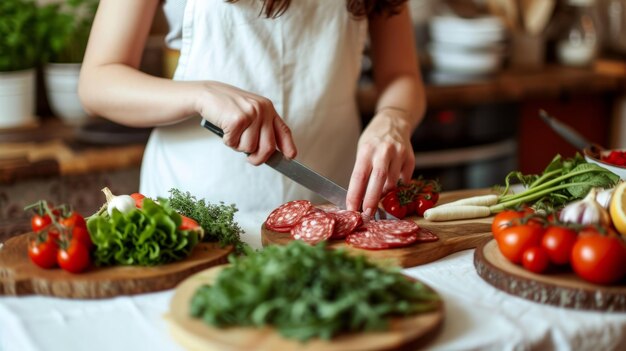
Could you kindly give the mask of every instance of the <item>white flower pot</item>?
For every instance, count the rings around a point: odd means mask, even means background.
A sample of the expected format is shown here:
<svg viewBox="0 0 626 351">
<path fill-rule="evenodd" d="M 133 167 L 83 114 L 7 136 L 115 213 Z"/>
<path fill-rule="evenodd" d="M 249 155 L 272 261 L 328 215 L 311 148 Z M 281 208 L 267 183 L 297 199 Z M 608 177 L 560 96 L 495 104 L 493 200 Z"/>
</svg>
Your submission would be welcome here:
<svg viewBox="0 0 626 351">
<path fill-rule="evenodd" d="M 63 120 L 66 124 L 73 125 L 79 125 L 83 123 L 88 119 L 88 115 L 84 110 L 80 102 L 77 90 L 81 64 L 57 63 L 51 64 L 44 66 L 44 79 L 48 101 L 53 114 Z"/>
<path fill-rule="evenodd" d="M 11 72 L 0 72 L 0 128 L 11 128 L 28 126 L 35 123 L 35 69 L 26 70 Z"/>
</svg>

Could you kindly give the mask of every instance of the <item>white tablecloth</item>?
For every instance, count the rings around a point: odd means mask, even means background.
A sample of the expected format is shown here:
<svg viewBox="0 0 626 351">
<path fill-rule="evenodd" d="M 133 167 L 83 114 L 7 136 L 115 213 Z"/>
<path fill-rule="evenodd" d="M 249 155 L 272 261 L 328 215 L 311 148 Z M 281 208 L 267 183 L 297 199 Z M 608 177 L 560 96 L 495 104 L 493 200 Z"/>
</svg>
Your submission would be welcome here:
<svg viewBox="0 0 626 351">
<path fill-rule="evenodd" d="M 473 250 L 466 250 L 449 256 L 436 262 L 404 270 L 407 274 L 421 280 L 437 290 L 444 300 L 446 313 L 443 327 L 437 337 L 428 345 L 429 349 L 442 350 L 626 350 L 626 313 L 606 313 L 577 311 L 538 304 L 501 292 L 485 282 L 477 275 L 473 265 Z M 139 350 L 182 350 L 170 336 L 166 322 L 162 317 L 167 310 L 173 291 L 98 300 L 72 300 L 37 296 L 0 298 L 0 351 L 8 351 Z M 256 248 L 261 248 L 259 228 L 267 213 L 237 213 L 237 220 L 246 232 L 244 240 Z"/>
</svg>

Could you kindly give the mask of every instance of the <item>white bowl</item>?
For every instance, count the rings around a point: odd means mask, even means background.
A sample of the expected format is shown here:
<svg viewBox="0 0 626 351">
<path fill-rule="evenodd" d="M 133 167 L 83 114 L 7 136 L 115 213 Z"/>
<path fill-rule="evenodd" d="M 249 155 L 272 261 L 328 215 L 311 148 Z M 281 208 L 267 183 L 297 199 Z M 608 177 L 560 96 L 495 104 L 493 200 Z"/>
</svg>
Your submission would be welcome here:
<svg viewBox="0 0 626 351">
<path fill-rule="evenodd" d="M 611 151 L 617 150 L 618 151 L 626 151 L 626 149 L 612 149 L 597 151 L 593 150 L 590 148 L 586 148 L 583 150 L 584 156 L 587 162 L 594 163 L 609 170 L 614 173 L 618 175 L 622 180 L 626 180 L 626 167 L 611 164 L 607 162 L 601 160 L 601 157 L 609 155 Z"/>
<path fill-rule="evenodd" d="M 502 42 L 506 36 L 506 30 L 501 20 L 497 17 L 485 17 L 470 19 L 448 16 L 434 17 L 429 23 L 431 39 L 435 42 L 452 44 L 469 47 L 483 47 Z"/>
<path fill-rule="evenodd" d="M 477 75 L 475 74 L 486 74 L 495 72 L 501 67 L 504 54 L 503 46 L 495 46 L 479 49 L 469 49 L 457 46 L 437 43 L 432 43 L 427 47 L 434 66 L 437 71 L 446 72 Z"/>
</svg>

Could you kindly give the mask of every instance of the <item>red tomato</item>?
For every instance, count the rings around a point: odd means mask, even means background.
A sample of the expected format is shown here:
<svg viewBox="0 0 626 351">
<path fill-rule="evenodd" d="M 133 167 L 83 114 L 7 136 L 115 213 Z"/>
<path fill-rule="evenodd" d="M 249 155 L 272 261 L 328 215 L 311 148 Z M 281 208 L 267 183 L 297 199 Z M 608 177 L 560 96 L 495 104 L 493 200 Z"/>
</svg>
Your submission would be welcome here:
<svg viewBox="0 0 626 351">
<path fill-rule="evenodd" d="M 145 197 L 143 194 L 139 193 L 133 193 L 129 195 L 135 200 L 135 203 L 137 208 L 142 208 L 143 204 L 143 200 Z"/>
<path fill-rule="evenodd" d="M 179 225 L 179 229 L 184 230 L 192 230 L 196 229 L 200 227 L 196 220 L 195 222 L 195 220 L 185 216 L 181 215 L 181 217 L 182 221 L 180 227 Z"/>
<path fill-rule="evenodd" d="M 491 229 L 493 234 L 496 239 L 503 230 L 509 227 L 515 226 L 520 224 L 520 220 L 532 213 L 531 211 L 527 210 L 515 211 L 517 210 L 506 210 L 497 214 L 494 218 L 492 222 Z M 530 220 L 529 224 L 540 225 L 540 222 Z"/>
<path fill-rule="evenodd" d="M 48 236 L 48 240 L 43 241 L 37 240 L 30 240 L 28 248 L 28 254 L 32 262 L 39 266 L 39 267 L 47 269 L 55 267 L 57 264 L 57 259 L 58 245 Z"/>
<path fill-rule="evenodd" d="M 44 229 L 49 226 L 52 222 L 50 217 L 47 214 L 42 216 L 37 214 L 35 214 L 31 219 L 31 227 L 34 232 L 38 232 Z"/>
<path fill-rule="evenodd" d="M 518 264 L 522 262 L 523 252 L 532 247 L 540 246 L 544 230 L 541 226 L 529 224 L 510 227 L 502 230 L 496 239 L 500 250 L 503 255 L 512 262 Z"/>
<path fill-rule="evenodd" d="M 78 212 L 72 211 L 69 216 L 59 219 L 59 223 L 65 227 L 69 228 L 80 227 L 85 228 L 87 227 L 85 219 L 79 214 L 77 213 Z"/>
<path fill-rule="evenodd" d="M 70 236 L 67 240 L 76 239 L 85 245 L 87 249 L 91 249 L 93 247 L 93 243 L 89 234 L 86 223 L 83 217 L 76 212 L 72 212 L 70 216 L 60 219 L 59 222 L 68 233 Z"/>
<path fill-rule="evenodd" d="M 437 200 L 435 200 L 433 194 L 418 194 L 417 198 L 417 207 L 416 211 L 417 215 L 423 217 L 425 211 L 435 206 Z"/>
<path fill-rule="evenodd" d="M 548 267 L 550 262 L 548 254 L 542 247 L 536 246 L 528 249 L 523 252 L 522 263 L 523 267 L 532 272 L 537 273 L 543 273 Z"/>
<path fill-rule="evenodd" d="M 383 198 L 382 203 L 383 208 L 389 213 L 394 216 L 400 219 L 404 218 L 407 214 L 407 210 L 406 206 L 401 206 L 400 202 L 398 198 L 397 191 L 391 191 Z"/>
<path fill-rule="evenodd" d="M 68 248 L 62 248 L 58 251 L 57 260 L 60 267 L 65 270 L 72 273 L 79 273 L 85 271 L 89 266 L 91 262 L 90 258 L 89 251 L 82 243 L 75 239 L 70 241 Z"/>
<path fill-rule="evenodd" d="M 559 265 L 569 264 L 573 248 L 578 236 L 575 230 L 564 227 L 554 226 L 547 227 L 547 229 L 543 237 L 541 245 L 548 255 L 552 263 Z"/>
<path fill-rule="evenodd" d="M 608 236 L 600 234 L 597 231 L 588 229 L 581 232 L 572 250 L 571 263 L 573 269 L 576 274 L 582 278 L 593 283 L 600 284 L 611 284 L 619 281 L 626 275 L 626 248 L 623 242 L 618 237 L 610 235 Z"/>
</svg>

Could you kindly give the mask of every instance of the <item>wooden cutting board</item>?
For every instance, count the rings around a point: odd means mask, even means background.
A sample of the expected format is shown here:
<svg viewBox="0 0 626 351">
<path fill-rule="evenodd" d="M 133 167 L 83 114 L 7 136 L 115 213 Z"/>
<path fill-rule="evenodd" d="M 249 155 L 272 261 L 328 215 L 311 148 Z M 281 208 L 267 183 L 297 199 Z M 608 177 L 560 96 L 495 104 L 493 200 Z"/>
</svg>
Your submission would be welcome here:
<svg viewBox="0 0 626 351">
<path fill-rule="evenodd" d="M 626 311 L 626 285 L 623 283 L 619 285 L 606 286 L 598 285 L 584 281 L 572 272 L 558 272 L 551 274 L 536 274 L 510 262 L 500 253 L 495 240 L 489 240 L 476 249 L 474 259 L 474 264 L 479 275 L 487 282 L 497 288 L 511 294 L 533 301 L 541 303 L 576 309 L 587 310 L 616 311 L 621 312 Z"/>
<path fill-rule="evenodd" d="M 389 330 L 382 332 L 369 332 L 341 335 L 330 341 L 316 339 L 304 344 L 296 341 L 283 338 L 273 328 L 236 328 L 220 329 L 212 327 L 204 323 L 199 319 L 191 318 L 189 312 L 190 300 L 199 286 L 213 283 L 222 267 L 214 267 L 193 275 L 182 282 L 176 289 L 170 304 L 170 308 L 165 317 L 169 324 L 171 333 L 175 340 L 188 350 L 265 350 L 272 351 L 276 350 L 287 351 L 291 350 L 340 351 L 395 350 L 413 350 L 421 348 L 436 335 L 443 321 L 444 316 L 443 303 L 434 311 L 405 318 L 399 318 L 391 321 Z"/>
<path fill-rule="evenodd" d="M 166 265 L 152 267 L 120 266 L 113 267 L 95 268 L 80 274 L 73 274 L 58 268 L 48 270 L 40 268 L 31 262 L 27 253 L 29 233 L 9 238 L 0 249 L 0 295 L 24 295 L 35 294 L 69 298 L 91 299 L 144 293 L 158 291 L 173 288 L 181 281 L 190 275 L 199 271 L 215 265 L 227 263 L 227 256 L 233 251 L 232 247 L 220 248 L 218 243 L 201 243 L 196 246 L 190 256 L 184 260 Z"/>
<path fill-rule="evenodd" d="M 418 217 L 407 217 L 406 219 L 414 220 L 419 226 L 432 232 L 439 237 L 438 241 L 426 243 L 417 243 L 406 247 L 383 250 L 367 250 L 355 248 L 346 244 L 344 240 L 337 240 L 329 241 L 329 246 L 333 248 L 343 248 L 352 253 L 365 255 L 376 261 L 384 261 L 404 267 L 411 267 L 435 261 L 455 252 L 474 248 L 492 237 L 491 228 L 492 217 L 476 219 L 441 222 L 430 222 Z M 293 240 L 289 233 L 280 233 L 269 230 L 263 225 L 261 229 L 262 246 L 274 244 L 284 245 Z M 439 205 L 441 204 L 476 195 L 491 194 L 491 190 L 485 189 L 467 190 L 440 193 Z"/>
</svg>

